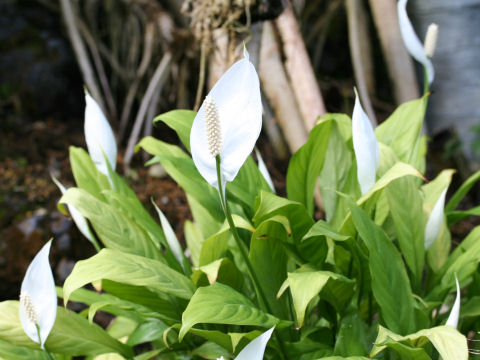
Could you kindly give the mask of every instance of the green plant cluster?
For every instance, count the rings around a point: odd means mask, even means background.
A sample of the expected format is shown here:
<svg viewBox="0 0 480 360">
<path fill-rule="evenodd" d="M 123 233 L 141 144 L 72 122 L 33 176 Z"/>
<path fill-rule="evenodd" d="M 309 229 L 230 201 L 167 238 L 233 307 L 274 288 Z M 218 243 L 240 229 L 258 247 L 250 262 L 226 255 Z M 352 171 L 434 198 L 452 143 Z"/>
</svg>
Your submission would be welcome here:
<svg viewBox="0 0 480 360">
<path fill-rule="evenodd" d="M 190 128 L 196 113 L 179 109 L 159 116 L 154 121 L 163 122 L 177 132 L 184 147 L 147 137 L 136 146 L 154 156 L 147 165 L 160 163 L 186 194 L 194 221 L 185 222 L 186 255 L 175 256 L 168 238 L 172 236 L 146 210 L 126 182 L 110 168 L 110 180 L 98 171 L 87 152 L 80 148 L 70 147 L 70 160 L 77 187 L 67 190 L 58 205 L 74 206 L 90 223 L 104 248 L 95 255 L 78 262 L 58 294 L 65 302 L 74 301 L 86 304 L 87 308 L 79 315 L 59 306 L 55 325 L 46 343 L 47 349 L 61 360 L 81 356 L 98 359 L 233 359 L 245 345 L 274 325 L 275 331 L 267 346 L 264 359 L 377 359 L 460 360 L 468 358 L 467 333 L 478 328 L 480 309 L 480 226 L 476 228 L 453 250 L 449 226 L 469 215 L 478 215 L 478 208 L 460 212 L 456 207 L 480 176 L 476 173 L 461 186 L 446 205 L 444 221 L 440 233 L 431 247 L 425 251 L 424 235 L 427 218 L 440 194 L 450 183 L 454 170 L 445 170 L 429 183 L 422 175 L 425 171 L 426 139 L 421 133 L 428 95 L 400 106 L 375 132 L 380 145 L 381 159 L 375 185 L 362 196 L 358 185 L 350 117 L 340 114 L 329 114 L 319 118 L 306 143 L 291 158 L 287 174 L 287 197 L 277 196 L 269 187 L 253 158 L 248 158 L 235 180 L 226 186 L 226 196 L 240 243 L 234 240 L 217 191 L 204 180 L 198 172 L 189 153 Z M 25 334 L 19 322 L 17 301 L 0 302 L 0 359 L 49 359 Z M 461 314 L 458 329 L 444 325 L 454 298 L 456 276 L 462 288 Z M 318 184 L 325 213 L 325 220 L 314 221 L 314 195 Z M 100 310 L 116 316 L 106 331 L 93 322 L 93 317 Z M 83 287 L 92 283 L 98 291 Z M 249 265 L 242 253 L 247 253 Z"/>
</svg>

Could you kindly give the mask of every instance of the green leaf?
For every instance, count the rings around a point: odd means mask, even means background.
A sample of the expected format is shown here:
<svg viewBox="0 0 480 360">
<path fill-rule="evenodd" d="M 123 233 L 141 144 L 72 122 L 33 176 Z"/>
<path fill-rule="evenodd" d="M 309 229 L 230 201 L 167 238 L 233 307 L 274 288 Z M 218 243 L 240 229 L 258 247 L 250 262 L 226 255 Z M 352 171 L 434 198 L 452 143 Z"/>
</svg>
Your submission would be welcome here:
<svg viewBox="0 0 480 360">
<path fill-rule="evenodd" d="M 276 294 L 287 276 L 287 262 L 288 258 L 282 243 L 287 241 L 288 236 L 284 227 L 279 222 L 266 220 L 259 225 L 251 237 L 250 246 L 249 259 L 256 274 L 264 294 L 270 306 L 272 313 L 278 317 L 283 318 L 288 318 L 289 311 L 287 306 L 286 299 L 277 299 Z"/>
<path fill-rule="evenodd" d="M 166 324 L 159 320 L 150 319 L 149 321 L 141 324 L 131 333 L 127 341 L 127 345 L 132 346 L 156 340 L 162 338 L 163 334 L 168 328 Z"/>
<path fill-rule="evenodd" d="M 153 123 L 156 124 L 159 122 L 163 122 L 176 132 L 180 139 L 183 145 L 190 151 L 190 133 L 193 122 L 196 115 L 196 111 L 186 110 L 174 110 L 158 115 L 153 119 Z"/>
<path fill-rule="evenodd" d="M 106 353 L 115 352 L 120 354 L 125 357 L 132 357 L 133 353 L 132 349 L 113 338 L 99 326 L 95 324 L 90 324 L 86 319 L 75 313 L 67 310 L 62 307 L 58 307 L 56 319 L 54 326 L 46 342 L 45 346 L 51 353 L 66 354 L 74 356 L 89 355 L 96 355 Z M 5 301 L 0 304 L 0 339 L 16 345 L 23 346 L 34 349 L 40 349 L 39 345 L 33 342 L 24 332 L 18 316 L 19 301 Z"/>
<path fill-rule="evenodd" d="M 314 223 L 311 217 L 303 205 L 295 201 L 291 201 L 286 199 L 264 191 L 261 191 L 255 202 L 255 214 L 253 219 L 255 226 L 269 218 L 279 215 L 286 217 L 289 221 L 293 237 L 296 242 L 300 242 L 303 237 Z"/>
<path fill-rule="evenodd" d="M 374 194 L 378 191 L 383 189 L 393 181 L 402 177 L 408 176 L 412 176 L 416 177 L 423 178 L 422 174 L 417 170 L 410 165 L 402 162 L 398 162 L 383 175 L 374 185 L 374 186 L 357 201 L 357 204 L 360 205 L 366 202 Z"/>
<path fill-rule="evenodd" d="M 222 258 L 211 263 L 200 267 L 192 273 L 192 278 L 197 287 L 215 283 L 216 281 L 229 286 L 241 292 L 244 280 L 243 275 L 234 264 L 227 258 Z"/>
<path fill-rule="evenodd" d="M 191 355 L 198 356 L 204 359 L 210 359 L 215 360 L 222 357 L 229 357 L 232 355 L 222 347 L 217 344 L 213 342 L 206 342 L 191 352 Z"/>
<path fill-rule="evenodd" d="M 78 187 L 83 189 L 99 199 L 103 198 L 101 192 L 106 189 L 110 189 L 110 185 L 107 177 L 98 171 L 89 155 L 84 149 L 72 146 L 69 147 L 69 155 L 72 172 Z"/>
<path fill-rule="evenodd" d="M 192 297 L 182 317 L 182 325 L 179 335 L 180 342 L 187 332 L 195 325 L 199 323 L 222 324 L 259 326 L 265 328 L 269 328 L 277 324 L 280 320 L 273 316 L 265 313 L 256 307 L 250 300 L 240 293 L 227 286 L 217 282 L 211 286 L 199 288 Z"/>
<path fill-rule="evenodd" d="M 442 326 L 421 330 L 413 334 L 405 336 L 398 335 L 380 326 L 378 336 L 370 355 L 372 357 L 378 354 L 388 346 L 391 346 L 392 341 L 415 348 L 422 348 L 430 341 L 444 360 L 468 360 L 468 348 L 466 338 L 454 328 L 450 326 Z M 422 359 L 420 356 L 418 359 Z"/>
<path fill-rule="evenodd" d="M 155 259 L 164 259 L 158 248 L 153 242 L 146 232 L 137 224 L 127 216 L 116 208 L 99 200 L 84 190 L 77 188 L 70 188 L 64 194 L 59 202 L 73 205 L 85 218 L 89 219 L 99 237 L 106 247 Z"/>
<path fill-rule="evenodd" d="M 368 351 L 371 346 L 366 336 L 367 332 L 366 324 L 362 319 L 361 315 L 358 311 L 352 309 L 341 319 L 338 333 L 336 338 L 335 349 L 335 354 L 344 356 L 353 355 L 368 355 Z"/>
<path fill-rule="evenodd" d="M 466 210 L 456 211 L 451 211 L 447 213 L 446 212 L 448 225 L 449 227 L 459 221 L 471 216 L 480 216 L 480 206 L 476 206 L 476 207 Z"/>
<path fill-rule="evenodd" d="M 346 303 L 348 302 L 353 294 L 353 281 L 341 275 L 327 271 L 315 271 L 303 272 L 288 273 L 288 283 L 290 287 L 299 328 L 302 327 L 304 320 L 307 307 L 311 300 L 320 293 L 320 297 L 332 303 L 337 311 L 341 312 Z"/>
<path fill-rule="evenodd" d="M 227 193 L 227 198 L 229 202 L 233 201 L 241 205 L 248 217 L 250 218 L 253 214 L 255 199 L 260 191 L 272 192 L 272 190 L 259 170 L 252 157 L 249 156 L 240 170 L 233 182 L 228 183 L 226 187 Z"/>
<path fill-rule="evenodd" d="M 344 241 L 348 240 L 351 236 L 344 235 L 338 232 L 332 228 L 329 224 L 322 220 L 316 222 L 304 236 L 302 240 L 303 241 L 307 239 L 312 237 L 323 236 L 331 239 L 337 241 Z"/>
<path fill-rule="evenodd" d="M 371 360 L 371 359 L 366 357 L 360 356 L 343 357 L 339 356 L 333 356 L 331 357 L 322 357 L 321 360 Z"/>
<path fill-rule="evenodd" d="M 428 296 L 428 300 L 442 300 L 446 293 L 452 291 L 455 287 L 455 276 L 458 277 L 459 282 L 462 282 L 469 278 L 477 269 L 480 259 L 480 227 L 476 227 L 464 240 L 452 254 L 440 272 L 436 275 L 434 283 L 437 285 Z"/>
<path fill-rule="evenodd" d="M 142 306 L 147 310 L 149 309 L 162 316 L 162 320 L 172 319 L 176 322 L 180 322 L 181 318 L 181 312 L 183 309 L 183 305 L 178 298 L 172 298 L 169 294 L 165 293 L 160 294 L 149 290 L 143 286 L 135 286 L 103 279 L 102 282 L 102 290 L 122 300 L 136 304 L 136 311 L 140 311 Z M 73 301 L 80 301 L 89 304 L 89 303 L 82 300 L 76 300 L 80 292 L 85 290 L 83 289 L 76 289 L 70 298 Z M 148 316 L 151 317 L 158 317 L 156 316 Z"/>
<path fill-rule="evenodd" d="M 64 295 L 65 303 L 67 303 L 71 293 L 77 289 L 89 283 L 103 279 L 139 286 L 145 286 L 150 290 L 161 294 L 165 293 L 185 299 L 189 299 L 193 295 L 194 287 L 190 279 L 179 273 L 171 269 L 166 265 L 157 261 L 139 256 L 123 253 L 113 250 L 103 249 L 96 255 L 88 259 L 77 262 L 72 272 L 65 282 L 64 287 Z"/>
<path fill-rule="evenodd" d="M 380 307 L 382 316 L 385 322 L 389 328 L 397 332 L 407 334 L 412 332 L 416 327 L 416 323 L 414 309 L 414 300 L 406 270 L 401 257 L 394 245 L 386 236 L 382 229 L 375 224 L 362 209 L 352 204 L 351 210 L 354 223 L 360 236 L 363 240 L 369 251 L 369 266 L 371 275 L 372 289 L 374 296 Z"/>
<path fill-rule="evenodd" d="M 385 190 L 396 231 L 399 246 L 408 267 L 413 275 L 413 282 L 419 287 L 423 272 L 425 251 L 424 242 L 424 234 L 425 224 L 423 214 L 422 199 L 413 178 L 400 178 L 391 183 Z"/>
<path fill-rule="evenodd" d="M 332 127 L 333 121 L 327 120 L 321 122 L 312 129 L 308 140 L 292 157 L 290 161 L 287 173 L 287 195 L 290 200 L 297 201 L 303 204 L 307 210 L 308 214 L 313 215 L 313 195 L 316 182 L 322 170 L 327 151 L 327 147 Z"/>
<path fill-rule="evenodd" d="M 196 168 L 191 158 L 182 150 L 177 146 L 165 143 L 152 137 L 146 137 L 140 141 L 136 148 L 142 148 L 149 153 L 155 156 L 148 164 L 160 162 L 168 173 L 185 191 L 189 196 L 193 197 L 218 221 L 223 222 L 224 218 L 224 213 L 219 200 L 219 196 L 217 190 L 205 181 Z"/>
<path fill-rule="evenodd" d="M 319 182 L 319 186 L 326 215 L 326 219 L 328 222 L 334 217 L 337 205 L 338 197 L 338 191 L 342 190 L 347 180 L 350 168 L 353 162 L 352 150 L 347 145 L 339 130 L 337 123 L 334 121 L 328 141 L 328 146 L 324 163 L 320 176 Z"/>
<path fill-rule="evenodd" d="M 137 322 L 146 321 L 147 318 L 156 318 L 168 321 L 178 321 L 181 319 L 174 310 L 172 304 L 165 300 L 155 296 L 155 310 L 146 306 L 126 300 L 105 292 L 100 294 L 94 291 L 81 288 L 75 291 L 69 298 L 70 301 L 80 302 L 90 306 L 88 314 L 91 323 L 96 312 L 101 309 L 106 312 L 110 313 L 114 315 L 132 319 Z M 57 286 L 57 295 L 63 299 L 63 289 Z"/>
<path fill-rule="evenodd" d="M 23 346 L 15 345 L 7 341 L 0 340 L 0 359 L 5 360 L 11 359 L 22 360 L 48 360 L 50 359 L 44 350 L 34 350 Z"/>
<path fill-rule="evenodd" d="M 474 184 L 480 180 L 480 171 L 477 171 L 466 180 L 458 189 L 451 198 L 445 207 L 445 212 L 449 212 L 453 211 L 464 197 L 474 185 Z"/>
<path fill-rule="evenodd" d="M 428 94 L 421 98 L 404 103 L 399 106 L 389 118 L 376 127 L 375 132 L 378 140 L 386 145 L 390 146 L 395 152 L 400 160 L 413 165 L 415 147 L 420 140 L 420 134 L 428 101 Z"/>
</svg>

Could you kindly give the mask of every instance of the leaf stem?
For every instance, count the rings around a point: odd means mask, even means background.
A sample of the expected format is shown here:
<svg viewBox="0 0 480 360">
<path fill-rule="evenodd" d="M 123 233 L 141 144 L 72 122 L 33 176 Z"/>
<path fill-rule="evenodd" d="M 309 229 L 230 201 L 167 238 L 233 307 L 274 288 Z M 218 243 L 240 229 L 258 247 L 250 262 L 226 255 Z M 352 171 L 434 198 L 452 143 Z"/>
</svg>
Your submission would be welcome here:
<svg viewBox="0 0 480 360">
<path fill-rule="evenodd" d="M 258 293 L 260 306 L 269 313 L 272 314 L 272 311 L 260 285 L 258 278 L 248 257 L 247 251 L 243 242 L 240 238 L 236 229 L 226 197 L 226 193 L 223 187 L 221 171 L 221 160 L 220 155 L 216 155 L 216 167 L 217 173 L 218 189 L 223 208 L 232 234 L 239 249 L 242 257 L 246 264 L 250 276 Z M 283 341 L 276 330 L 275 333 L 280 349 L 281 357 L 285 360 L 285 347 Z"/>
</svg>

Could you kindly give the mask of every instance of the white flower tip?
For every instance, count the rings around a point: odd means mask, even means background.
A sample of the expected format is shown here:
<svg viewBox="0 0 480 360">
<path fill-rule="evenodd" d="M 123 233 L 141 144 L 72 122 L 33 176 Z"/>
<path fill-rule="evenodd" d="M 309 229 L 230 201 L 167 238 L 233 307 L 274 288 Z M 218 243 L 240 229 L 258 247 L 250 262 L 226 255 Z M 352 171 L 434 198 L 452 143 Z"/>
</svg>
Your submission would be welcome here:
<svg viewBox="0 0 480 360">
<path fill-rule="evenodd" d="M 352 137 L 357 165 L 357 178 L 361 189 L 362 195 L 369 191 L 371 187 L 375 184 L 376 176 L 376 172 L 379 166 L 380 154 L 378 143 L 371 123 L 367 115 L 361 105 L 358 94 L 356 89 L 354 89 L 356 95 L 354 108 L 352 116 Z"/>
<path fill-rule="evenodd" d="M 205 111 L 206 132 L 207 136 L 209 152 L 214 157 L 220 155 L 222 146 L 222 140 L 220 122 L 218 108 L 213 98 L 208 94 L 204 101 Z"/>
<path fill-rule="evenodd" d="M 447 320 L 446 325 L 452 326 L 456 328 L 457 328 L 458 324 L 460 309 L 460 296 L 461 298 L 460 292 L 460 288 L 457 276 L 455 274 L 456 286 L 456 298 L 451 310 L 450 314 Z"/>
<path fill-rule="evenodd" d="M 273 327 L 268 330 L 250 342 L 238 355 L 234 360 L 262 360 L 265 350 L 267 344 L 273 332 L 275 327 Z"/>
<path fill-rule="evenodd" d="M 85 110 L 85 122 L 84 126 L 85 134 L 85 138 L 89 153 L 98 170 L 107 176 L 109 175 L 106 160 L 114 171 L 116 166 L 117 149 L 115 137 L 111 127 L 98 103 L 90 95 L 86 89 L 85 91 L 85 101 L 86 105 Z"/>
<path fill-rule="evenodd" d="M 245 42 L 243 44 L 243 54 L 245 59 L 249 60 L 249 54 L 247 50 Z"/>
<path fill-rule="evenodd" d="M 427 221 L 425 229 L 425 249 L 427 250 L 434 242 L 438 236 L 440 232 L 443 220 L 444 214 L 444 209 L 445 199 L 448 188 L 448 185 L 442 192 L 439 197 L 434 206 Z"/>
<path fill-rule="evenodd" d="M 432 58 L 435 52 L 437 42 L 438 34 L 438 25 L 434 23 L 433 23 L 429 25 L 426 35 L 424 43 L 424 48 L 426 55 L 428 58 Z"/>
</svg>

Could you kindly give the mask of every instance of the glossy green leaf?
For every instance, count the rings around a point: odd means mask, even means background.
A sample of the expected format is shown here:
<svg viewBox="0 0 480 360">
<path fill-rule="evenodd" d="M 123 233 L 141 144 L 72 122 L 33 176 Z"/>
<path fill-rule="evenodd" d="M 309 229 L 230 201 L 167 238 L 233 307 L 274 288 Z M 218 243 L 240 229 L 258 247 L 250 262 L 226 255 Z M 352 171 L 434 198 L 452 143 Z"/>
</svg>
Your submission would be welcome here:
<svg viewBox="0 0 480 360">
<path fill-rule="evenodd" d="M 329 221 L 334 217 L 337 206 L 338 196 L 337 192 L 342 190 L 347 180 L 349 171 L 353 162 L 351 149 L 347 145 L 339 130 L 337 123 L 334 122 L 331 129 L 324 163 L 319 180 L 319 188 L 321 193 L 327 221 Z"/>
<path fill-rule="evenodd" d="M 301 238 L 304 236 L 314 223 L 311 217 L 304 206 L 300 203 L 295 201 L 291 201 L 268 192 L 262 191 L 256 200 L 255 207 L 256 211 L 253 220 L 255 225 L 257 226 L 263 221 L 277 215 L 281 215 L 288 219 L 294 240 L 300 242 Z"/>
<path fill-rule="evenodd" d="M 367 327 L 361 316 L 359 311 L 351 309 L 345 316 L 341 318 L 335 344 L 335 354 L 343 356 L 362 355 L 368 355 L 368 352 L 371 346 L 367 338 Z"/>
<path fill-rule="evenodd" d="M 140 141 L 136 148 L 142 148 L 150 154 L 156 156 L 148 162 L 151 164 L 157 162 L 161 163 L 167 172 L 185 191 L 188 195 L 194 197 L 217 221 L 224 221 L 224 214 L 220 202 L 218 193 L 216 189 L 208 184 L 202 177 L 196 168 L 190 156 L 177 146 L 169 144 L 151 137 L 146 137 Z"/>
<path fill-rule="evenodd" d="M 445 207 L 445 212 L 449 212 L 454 210 L 469 191 L 475 184 L 477 182 L 480 180 L 480 171 L 477 171 L 466 180 L 458 189 L 450 199 Z"/>
<path fill-rule="evenodd" d="M 101 199 L 102 197 L 101 192 L 106 189 L 110 189 L 110 185 L 107 177 L 98 170 L 89 155 L 84 149 L 72 146 L 69 147 L 69 157 L 73 175 L 77 186 L 87 191 L 94 196 Z"/>
<path fill-rule="evenodd" d="M 283 318 L 288 318 L 288 308 L 285 298 L 277 299 L 276 296 L 278 290 L 287 276 L 287 262 L 288 258 L 282 243 L 286 242 L 288 236 L 285 228 L 279 222 L 267 220 L 259 225 L 252 235 L 250 245 L 249 259 L 256 274 L 264 294 L 270 306 L 272 313 L 278 317 Z"/>
<path fill-rule="evenodd" d="M 363 240 L 369 251 L 369 266 L 370 270 L 373 294 L 380 307 L 382 317 L 389 328 L 399 333 L 408 334 L 415 330 L 416 326 L 416 322 L 414 310 L 414 300 L 405 266 L 399 253 L 393 244 L 386 236 L 382 229 L 375 224 L 362 209 L 356 206 L 352 205 L 351 210 L 354 223 L 360 236 Z"/>
<path fill-rule="evenodd" d="M 166 324 L 159 320 L 152 319 L 147 322 L 140 324 L 130 335 L 127 341 L 127 345 L 132 346 L 156 340 L 162 338 L 164 332 L 168 327 Z"/>
<path fill-rule="evenodd" d="M 86 218 L 91 222 L 98 236 L 106 247 L 114 249 L 128 253 L 135 254 L 157 259 L 162 259 L 162 256 L 157 245 L 156 246 L 143 228 L 142 228 L 127 216 L 116 208 L 99 200 L 84 190 L 77 188 L 70 188 L 64 194 L 59 202 L 72 205 Z"/>
<path fill-rule="evenodd" d="M 398 179 L 390 184 L 385 190 L 393 220 L 400 249 L 407 265 L 413 276 L 413 282 L 419 286 L 423 273 L 425 250 L 424 243 L 424 234 L 425 224 L 423 218 L 423 212 L 422 201 L 419 190 L 416 185 L 413 179 L 408 177 Z"/>
<path fill-rule="evenodd" d="M 326 156 L 328 143 L 333 121 L 328 120 L 321 122 L 311 130 L 308 141 L 293 155 L 290 161 L 287 173 L 287 195 L 290 200 L 297 201 L 303 204 L 307 210 L 308 214 L 313 215 L 313 194 L 317 179 L 321 172 Z"/>
<path fill-rule="evenodd" d="M 428 94 L 421 98 L 401 104 L 388 119 L 381 123 L 375 130 L 376 136 L 379 141 L 391 147 L 397 155 L 400 161 L 414 165 L 414 152 L 416 145 L 420 140 L 420 135 L 427 105 L 428 99 Z"/>
<path fill-rule="evenodd" d="M 344 307 L 353 294 L 353 281 L 341 275 L 327 271 L 314 271 L 310 272 L 302 272 L 288 273 L 288 282 L 291 292 L 299 328 L 302 327 L 305 317 L 305 312 L 310 301 L 316 296 L 320 294 L 320 297 L 332 303 L 337 311 L 342 311 Z"/>
<path fill-rule="evenodd" d="M 450 326 L 439 326 L 434 328 L 421 330 L 413 334 L 405 336 L 400 336 L 381 326 L 380 325 L 378 336 L 370 355 L 372 357 L 378 354 L 386 348 L 393 341 L 415 348 L 423 348 L 429 341 L 433 345 L 444 360 L 468 360 L 468 349 L 466 337 Z M 419 357 L 418 359 L 423 359 Z"/>
<path fill-rule="evenodd" d="M 277 324 L 280 320 L 273 316 L 265 313 L 254 305 L 248 298 L 229 287 L 218 282 L 210 286 L 199 288 L 192 297 L 182 317 L 182 325 L 179 335 L 180 342 L 187 332 L 195 325 L 199 323 L 245 325 L 258 326 L 268 328 Z"/>
<path fill-rule="evenodd" d="M 215 283 L 216 281 L 229 286 L 241 292 L 244 279 L 243 275 L 234 264 L 227 258 L 223 258 L 214 261 L 211 263 L 200 267 L 192 273 L 192 278 L 197 287 Z"/>
<path fill-rule="evenodd" d="M 153 123 L 156 124 L 159 122 L 163 122 L 176 132 L 180 139 L 182 143 L 189 152 L 190 150 L 190 133 L 191 129 L 196 113 L 195 111 L 187 110 L 174 110 L 161 114 L 157 116 L 153 119 Z"/>
<path fill-rule="evenodd" d="M 45 351 L 41 350 L 36 350 L 23 346 L 15 345 L 7 341 L 0 340 L 0 359 L 5 360 L 13 359 L 18 360 L 49 360 L 49 358 Z"/>
<path fill-rule="evenodd" d="M 115 281 L 138 286 L 144 286 L 155 292 L 165 293 L 185 299 L 189 299 L 193 295 L 194 287 L 190 279 L 155 260 L 107 249 L 104 249 L 96 255 L 88 259 L 77 262 L 72 272 L 66 280 L 64 286 L 64 295 L 65 303 L 68 302 L 71 293 L 77 289 L 89 283 L 103 279 Z"/>
</svg>

